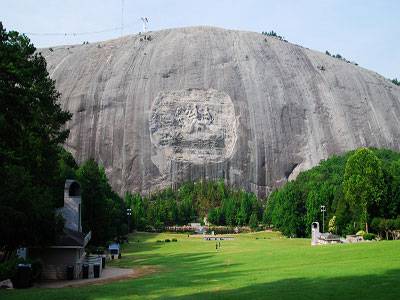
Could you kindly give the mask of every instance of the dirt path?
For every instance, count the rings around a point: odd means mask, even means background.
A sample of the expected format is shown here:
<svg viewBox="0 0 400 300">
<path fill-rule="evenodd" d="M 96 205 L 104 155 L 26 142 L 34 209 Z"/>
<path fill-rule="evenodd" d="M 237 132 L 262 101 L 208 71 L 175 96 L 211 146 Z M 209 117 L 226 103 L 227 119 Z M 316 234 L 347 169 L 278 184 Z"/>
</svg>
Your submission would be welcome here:
<svg viewBox="0 0 400 300">
<path fill-rule="evenodd" d="M 122 280 L 133 279 L 139 278 L 156 272 L 158 271 L 158 268 L 151 266 L 143 266 L 133 269 L 129 269 L 109 267 L 103 270 L 100 278 L 80 279 L 79 280 L 67 281 L 66 280 L 60 281 L 44 282 L 36 285 L 36 287 L 43 288 L 56 288 L 75 287 L 79 287 L 89 285 L 99 285 Z"/>
</svg>

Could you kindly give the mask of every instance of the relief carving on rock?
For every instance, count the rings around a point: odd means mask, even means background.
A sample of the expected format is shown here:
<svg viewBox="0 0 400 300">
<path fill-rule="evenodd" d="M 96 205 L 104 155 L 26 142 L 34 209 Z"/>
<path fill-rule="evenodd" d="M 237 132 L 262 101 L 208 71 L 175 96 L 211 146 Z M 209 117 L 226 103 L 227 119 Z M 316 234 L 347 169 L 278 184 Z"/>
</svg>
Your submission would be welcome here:
<svg viewBox="0 0 400 300">
<path fill-rule="evenodd" d="M 153 147 L 152 160 L 162 171 L 167 169 L 171 161 L 179 161 L 197 164 L 221 162 L 230 157 L 234 149 L 237 137 L 237 127 L 238 123 L 232 101 L 226 93 L 212 89 L 186 89 L 174 91 L 165 91 L 158 94 L 153 104 L 149 120 L 150 136 Z"/>
</svg>

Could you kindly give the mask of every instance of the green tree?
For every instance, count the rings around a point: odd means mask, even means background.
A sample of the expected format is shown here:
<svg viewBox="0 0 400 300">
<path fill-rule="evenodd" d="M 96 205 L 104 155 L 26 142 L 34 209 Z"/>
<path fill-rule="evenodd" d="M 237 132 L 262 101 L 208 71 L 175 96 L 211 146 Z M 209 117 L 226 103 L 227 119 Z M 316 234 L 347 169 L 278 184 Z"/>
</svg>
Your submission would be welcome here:
<svg viewBox="0 0 400 300">
<path fill-rule="evenodd" d="M 366 148 L 360 148 L 351 156 L 350 156 L 346 164 L 343 187 L 344 185 L 344 195 L 346 200 L 349 204 L 354 213 L 356 220 L 365 225 L 366 232 L 368 232 L 368 211 L 371 206 L 379 203 L 384 193 L 385 186 L 384 181 L 382 167 L 382 163 L 372 151 Z"/>
<path fill-rule="evenodd" d="M 250 199 L 245 193 L 241 192 L 240 195 L 240 209 L 238 210 L 237 217 L 237 224 L 241 226 L 249 224 L 248 223 L 249 219 L 252 212 L 252 203 Z"/>
<path fill-rule="evenodd" d="M 92 235 L 91 244 L 96 245 L 102 245 L 119 235 L 126 234 L 126 225 L 126 211 L 125 206 L 121 198 L 115 193 L 112 190 L 105 173 L 104 168 L 98 166 L 94 160 L 90 159 L 80 166 L 76 173 L 76 176 L 81 185 L 82 207 L 82 226 L 84 232 L 92 231 Z"/>
<path fill-rule="evenodd" d="M 63 143 L 68 136 L 68 130 L 63 129 L 64 124 L 71 118 L 71 114 L 63 110 L 58 103 L 59 95 L 55 88 L 54 81 L 50 79 L 46 67 L 46 62 L 27 37 L 14 31 L 7 32 L 0 22 L 0 175 L 1 179 L 0 184 L 0 209 L 1 213 L 0 222 L 0 248 L 5 249 L 8 253 L 21 246 L 42 246 L 52 243 L 58 231 L 62 229 L 62 223 L 55 213 L 58 191 L 64 187 L 60 182 L 59 170 L 59 145 Z"/>
<path fill-rule="evenodd" d="M 282 190 L 273 192 L 268 199 L 265 220 L 276 227 L 286 236 L 292 236 L 301 237 L 305 235 L 306 226 L 305 225 L 305 214 L 306 216 L 305 200 L 297 184 L 293 182 L 288 182 Z"/>
<path fill-rule="evenodd" d="M 253 212 L 250 217 L 249 222 L 249 226 L 254 232 L 258 227 L 258 222 L 257 213 Z"/>
<path fill-rule="evenodd" d="M 334 233 L 338 232 L 337 231 L 336 222 L 336 216 L 334 216 L 329 220 L 328 227 L 329 232 Z"/>
<path fill-rule="evenodd" d="M 214 225 L 221 225 L 221 209 L 218 207 L 214 208 L 211 208 L 208 214 L 208 218 L 207 216 L 208 222 L 209 222 Z"/>
</svg>

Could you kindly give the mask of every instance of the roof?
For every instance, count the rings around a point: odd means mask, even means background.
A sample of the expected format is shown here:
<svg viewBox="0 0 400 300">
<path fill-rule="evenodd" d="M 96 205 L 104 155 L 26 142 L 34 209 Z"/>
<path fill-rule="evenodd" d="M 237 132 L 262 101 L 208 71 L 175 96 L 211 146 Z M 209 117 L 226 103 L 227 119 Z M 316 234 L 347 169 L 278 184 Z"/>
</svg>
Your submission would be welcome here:
<svg viewBox="0 0 400 300">
<path fill-rule="evenodd" d="M 328 240 L 340 240 L 340 236 L 335 235 L 330 233 L 322 233 L 319 237 L 319 239 Z"/>
<path fill-rule="evenodd" d="M 63 233 L 59 235 L 53 247 L 75 247 L 79 248 L 81 247 L 85 247 L 87 243 L 86 235 L 84 233 L 76 231 L 66 228 L 64 228 Z"/>
<path fill-rule="evenodd" d="M 111 250 L 112 249 L 118 249 L 119 251 L 120 247 L 120 244 L 116 243 L 111 243 L 113 244 L 110 244 L 108 248 Z"/>
</svg>

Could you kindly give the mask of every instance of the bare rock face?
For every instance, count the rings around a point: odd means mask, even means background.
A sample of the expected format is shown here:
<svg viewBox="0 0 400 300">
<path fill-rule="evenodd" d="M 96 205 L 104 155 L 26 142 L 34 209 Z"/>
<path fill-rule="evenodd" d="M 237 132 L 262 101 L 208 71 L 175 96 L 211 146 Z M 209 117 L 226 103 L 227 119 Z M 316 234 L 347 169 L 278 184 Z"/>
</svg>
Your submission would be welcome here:
<svg viewBox="0 0 400 300">
<path fill-rule="evenodd" d="M 40 50 L 47 60 L 49 72 L 62 96 L 62 106 L 73 113 L 73 118 L 67 125 L 71 132 L 65 147 L 81 162 L 92 157 L 103 165 L 114 188 L 121 194 L 127 191 L 149 192 L 184 181 L 223 178 L 229 183 L 263 195 L 331 155 L 364 146 L 382 147 L 400 150 L 400 88 L 378 74 L 321 53 L 256 33 L 220 29 L 209 27 L 194 27 L 150 32 L 150 40 L 137 35 L 89 45 L 63 46 Z"/>
</svg>

